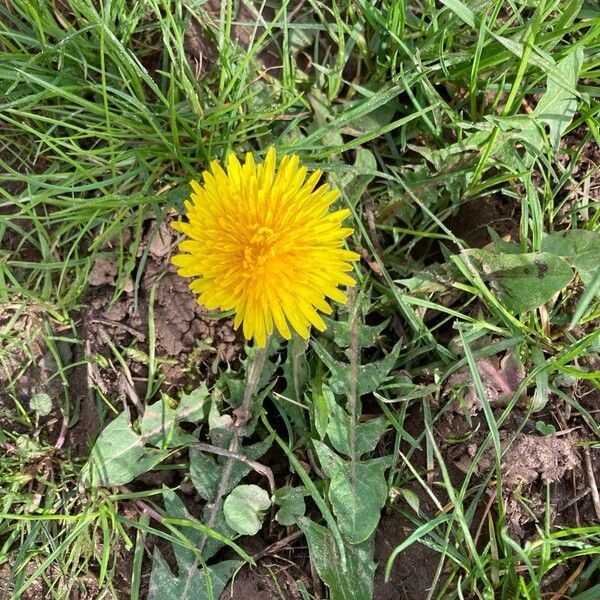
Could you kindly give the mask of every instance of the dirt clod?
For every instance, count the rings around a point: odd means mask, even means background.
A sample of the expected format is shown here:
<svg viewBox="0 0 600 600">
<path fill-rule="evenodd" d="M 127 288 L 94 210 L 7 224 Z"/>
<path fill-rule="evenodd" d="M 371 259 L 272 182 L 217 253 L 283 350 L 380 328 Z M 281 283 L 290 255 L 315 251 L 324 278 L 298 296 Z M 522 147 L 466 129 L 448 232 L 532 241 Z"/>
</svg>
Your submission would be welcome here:
<svg viewBox="0 0 600 600">
<path fill-rule="evenodd" d="M 579 461 L 573 449 L 572 441 L 565 437 L 526 435 L 520 435 L 504 455 L 502 463 L 504 485 L 514 490 L 523 485 L 530 484 L 538 480 L 544 483 L 552 483 L 562 478 L 566 472 L 571 470 L 578 465 Z"/>
<path fill-rule="evenodd" d="M 508 353 L 500 361 L 493 358 L 480 360 L 476 363 L 486 399 L 491 405 L 502 406 L 512 398 L 517 391 L 525 376 L 525 372 L 523 366 L 514 354 Z M 481 401 L 469 370 L 465 369 L 454 374 L 448 379 L 447 388 L 448 392 L 456 396 L 459 400 L 453 408 L 454 412 L 473 415 L 477 414 L 481 409 Z"/>
<path fill-rule="evenodd" d="M 95 261 L 88 277 L 88 283 L 93 286 L 109 285 L 114 286 L 118 272 L 118 268 L 115 259 L 99 258 L 95 260 Z"/>
</svg>

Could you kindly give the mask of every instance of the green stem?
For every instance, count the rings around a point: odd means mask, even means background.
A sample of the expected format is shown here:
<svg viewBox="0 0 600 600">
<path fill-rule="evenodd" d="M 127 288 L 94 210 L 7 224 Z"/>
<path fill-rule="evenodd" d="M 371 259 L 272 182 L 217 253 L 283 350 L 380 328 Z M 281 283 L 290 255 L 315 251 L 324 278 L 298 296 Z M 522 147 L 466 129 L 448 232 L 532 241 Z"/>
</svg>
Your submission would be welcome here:
<svg viewBox="0 0 600 600">
<path fill-rule="evenodd" d="M 268 337 L 264 348 L 258 348 L 248 369 L 246 387 L 242 404 L 234 411 L 235 421 L 233 427 L 234 434 L 228 450 L 231 454 L 239 451 L 241 439 L 246 435 L 247 424 L 252 420 L 252 407 L 263 369 L 266 361 L 270 339 Z M 206 524 L 209 529 L 213 529 L 223 496 L 227 493 L 234 462 L 237 458 L 229 456 L 223 468 L 217 493 L 214 499 L 209 517 Z M 199 544 L 200 553 L 203 550 L 208 538 L 206 533 Z"/>
<path fill-rule="evenodd" d="M 236 437 L 240 438 L 244 436 L 246 427 L 252 416 L 252 407 L 262 372 L 266 361 L 270 339 L 270 336 L 267 340 L 264 348 L 258 348 L 253 359 L 248 371 L 246 387 L 242 404 L 235 412 L 238 418 L 235 424 L 236 433 Z"/>
</svg>

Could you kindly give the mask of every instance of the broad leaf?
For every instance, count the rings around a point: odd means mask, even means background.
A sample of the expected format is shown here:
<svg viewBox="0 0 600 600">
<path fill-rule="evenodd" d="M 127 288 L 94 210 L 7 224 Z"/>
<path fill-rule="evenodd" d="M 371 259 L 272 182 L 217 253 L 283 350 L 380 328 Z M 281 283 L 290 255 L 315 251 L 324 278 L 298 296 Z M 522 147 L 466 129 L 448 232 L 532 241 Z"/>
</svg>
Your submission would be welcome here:
<svg viewBox="0 0 600 600">
<path fill-rule="evenodd" d="M 321 440 L 325 438 L 327 431 L 330 416 L 329 413 L 328 403 L 324 396 L 325 392 L 322 388 L 321 390 L 314 390 L 310 402 L 311 406 L 312 420 L 319 436 Z M 330 391 L 329 387 L 325 388 Z"/>
<path fill-rule="evenodd" d="M 31 398 L 29 404 L 31 409 L 37 416 L 42 417 L 48 416 L 52 411 L 52 400 L 50 396 L 46 393 L 35 393 Z"/>
<path fill-rule="evenodd" d="M 378 338 L 388 325 L 390 319 L 388 319 L 381 324 L 374 326 L 365 325 L 362 321 L 357 324 L 357 334 L 359 347 L 364 348 L 368 348 L 374 346 Z M 349 321 L 338 321 L 333 319 L 325 318 L 327 324 L 331 327 L 334 334 L 334 341 L 339 347 L 346 348 L 350 347 L 351 343 L 350 333 L 351 325 Z"/>
<path fill-rule="evenodd" d="M 338 127 L 331 126 L 331 122 L 334 121 L 334 116 L 328 104 L 327 97 L 314 87 L 310 93 L 306 95 L 314 114 L 313 122 L 309 125 L 308 129 L 309 137 L 319 142 L 324 146 L 339 146 L 343 145 L 343 139 Z"/>
<path fill-rule="evenodd" d="M 179 404 L 175 407 L 170 406 L 171 399 L 164 397 L 156 403 L 147 406 L 140 423 L 140 434 L 133 430 L 129 423 L 127 413 L 120 413 L 101 433 L 82 472 L 82 483 L 86 486 L 112 486 L 125 485 L 141 474 L 147 472 L 167 457 L 170 452 L 170 448 L 191 443 L 196 441 L 194 437 L 182 431 L 178 424 L 184 421 L 195 423 L 205 416 L 205 408 L 209 393 L 204 383 L 200 388 L 191 394 L 183 396 Z"/>
<path fill-rule="evenodd" d="M 397 98 L 393 98 L 392 100 L 357 119 L 352 122 L 351 126 L 345 128 L 344 133 L 351 135 L 363 135 L 370 132 L 378 130 L 392 122 L 396 113 L 401 107 L 400 103 Z M 371 154 L 373 160 L 368 163 L 373 165 L 373 170 L 376 170 L 376 161 L 372 154 L 367 150 L 362 151 Z"/>
<path fill-rule="evenodd" d="M 357 366 L 357 394 L 361 396 L 377 390 L 387 378 L 390 372 L 395 366 L 403 342 L 398 342 L 394 347 L 382 360 Z M 348 395 L 350 391 L 351 368 L 347 363 L 336 360 L 319 342 L 313 341 L 312 343 L 318 356 L 331 371 L 330 386 L 334 393 L 344 396 Z"/>
<path fill-rule="evenodd" d="M 535 158 L 545 149 L 543 129 L 547 128 L 549 143 L 556 152 L 559 147 L 561 137 L 571 122 L 577 108 L 576 89 L 583 60 L 583 48 L 577 47 L 555 65 L 548 65 L 548 74 L 546 82 L 546 90 L 532 113 L 504 116 L 487 116 L 485 121 L 469 126 L 476 131 L 468 132 L 461 141 L 431 153 L 427 157 L 441 170 L 447 170 L 449 166 L 457 163 L 458 155 L 474 151 L 479 151 L 490 142 L 493 127 L 498 128 L 490 157 L 519 170 L 531 167 Z M 525 146 L 527 153 L 522 157 L 517 150 L 517 143 Z M 510 41 L 497 35 L 506 44 Z"/>
<path fill-rule="evenodd" d="M 190 475 L 195 488 L 200 496 L 205 500 L 211 502 L 217 499 L 217 495 L 227 462 L 233 461 L 227 470 L 228 480 L 223 486 L 223 493 L 227 494 L 251 471 L 251 467 L 244 462 L 236 459 L 222 456 L 217 457 L 201 451 L 194 447 L 190 447 Z M 257 460 L 269 449 L 273 441 L 273 436 L 269 436 L 263 440 L 240 450 L 241 455 L 252 460 Z"/>
<path fill-rule="evenodd" d="M 342 176 L 340 188 L 344 190 L 345 195 L 352 206 L 356 206 L 359 202 L 365 190 L 377 174 L 378 169 L 376 160 L 374 156 L 369 150 L 359 147 L 356 151 L 356 158 L 353 168 Z"/>
<path fill-rule="evenodd" d="M 396 494 L 401 495 L 408 504 L 417 515 L 421 514 L 420 513 L 420 498 L 418 494 L 411 490 L 407 488 L 401 488 L 396 490 Z"/>
<path fill-rule="evenodd" d="M 201 451 L 192 446 L 189 451 L 190 467 L 190 476 L 193 484 L 200 497 L 206 501 L 212 501 L 216 498 L 221 474 L 221 467 L 214 456 Z"/>
<path fill-rule="evenodd" d="M 215 401 L 211 403 L 208 417 L 209 435 L 210 440 L 213 445 L 223 449 L 227 449 L 233 437 L 234 433 L 233 429 L 234 425 L 233 417 L 229 414 L 222 414 L 219 409 L 220 401 Z"/>
<path fill-rule="evenodd" d="M 150 470 L 164 459 L 169 453 L 168 449 L 149 448 L 145 444 L 143 438 L 131 429 L 126 413 L 122 413 L 105 428 L 97 439 L 90 456 L 82 471 L 81 480 L 83 485 L 88 487 L 99 486 L 106 487 L 124 485 L 130 482 L 137 476 Z"/>
<path fill-rule="evenodd" d="M 272 498 L 273 503 L 280 507 L 275 516 L 276 521 L 284 526 L 290 526 L 296 524 L 298 518 L 304 515 L 306 508 L 304 498 L 306 491 L 304 487 L 297 487 L 285 486 L 276 490 Z"/>
<path fill-rule="evenodd" d="M 185 214 L 184 202 L 189 198 L 192 192 L 192 189 L 189 183 L 185 183 L 176 187 L 168 192 L 167 199 L 167 206 L 171 206 L 175 208 L 180 214 Z"/>
<path fill-rule="evenodd" d="M 191 547 L 186 547 L 182 544 L 172 543 L 173 550 L 177 564 L 178 576 L 174 576 L 158 548 L 154 549 L 152 569 L 148 592 L 148 600 L 162 600 L 168 598 L 173 598 L 179 600 L 189 600 L 218 599 L 234 571 L 242 562 L 233 560 L 225 561 L 211 567 L 199 568 L 196 553 L 193 548 L 199 548 L 202 536 L 201 532 L 192 527 L 182 527 L 178 529 L 188 541 Z M 193 519 L 176 493 L 169 489 L 163 489 L 163 496 L 166 513 L 173 519 Z"/>
<path fill-rule="evenodd" d="M 234 459 L 233 465 L 230 472 L 227 485 L 224 486 L 225 493 L 229 493 L 251 470 L 251 467 L 241 461 Z M 265 439 L 247 447 L 242 448 L 240 451 L 248 458 L 252 460 L 257 460 L 263 456 L 272 445 L 274 437 L 271 435 Z"/>
<path fill-rule="evenodd" d="M 287 354 L 285 362 L 282 365 L 283 374 L 286 384 L 283 395 L 298 402 L 302 402 L 303 394 L 309 375 L 309 369 L 306 355 L 306 351 L 308 346 L 308 340 L 305 340 L 294 334 L 287 344 Z M 290 420 L 294 429 L 300 437 L 305 433 L 307 427 L 305 413 L 295 404 L 283 400 L 278 402 L 278 407 Z"/>
<path fill-rule="evenodd" d="M 223 508 L 225 519 L 229 527 L 239 534 L 244 535 L 256 535 L 262 526 L 262 520 L 264 517 L 264 512 L 271 506 L 271 502 L 266 491 L 258 486 L 254 485 L 240 485 L 233 489 L 224 501 Z"/>
<path fill-rule="evenodd" d="M 252 404 L 252 416 L 245 428 L 245 436 L 251 436 L 254 430 L 263 401 L 268 395 L 274 384 L 273 375 L 279 367 L 279 350 L 282 339 L 275 335 L 270 337 L 267 349 L 267 357 L 260 372 L 259 381 Z M 215 385 L 215 393 L 221 396 L 229 406 L 236 408 L 242 405 L 249 375 L 256 356 L 257 348 L 253 346 L 245 346 L 246 358 L 241 361 L 243 367 L 239 370 L 247 375 L 241 379 L 238 374 L 230 371 L 221 375 Z M 224 448 L 229 444 L 224 444 L 216 443 Z M 269 359 L 275 357 L 275 362 Z"/>
<path fill-rule="evenodd" d="M 389 457 L 354 463 L 343 460 L 325 445 L 317 440 L 312 440 L 324 474 L 330 479 L 328 496 L 334 513 L 337 518 L 340 529 L 346 540 L 352 544 L 358 544 L 368 539 L 375 530 L 380 518 L 380 512 L 386 501 L 388 494 L 388 490 L 384 472 L 390 465 Z"/>
<path fill-rule="evenodd" d="M 600 267 L 600 234 L 594 231 L 580 229 L 557 232 L 553 233 L 546 236 L 542 239 L 541 250 L 554 255 L 568 258 L 580 272 L 581 279 L 585 284 L 589 284 L 593 279 L 595 273 Z"/>
<path fill-rule="evenodd" d="M 561 137 L 571 122 L 577 109 L 577 98 L 575 93 L 583 60 L 583 48 L 579 46 L 564 57 L 561 61 L 556 64 L 556 69 L 562 77 L 558 81 L 556 76 L 549 75 L 547 81 L 547 90 L 540 99 L 533 113 L 533 117 L 546 124 L 549 130 L 549 139 L 552 147 L 555 151 L 559 150 Z"/>
<path fill-rule="evenodd" d="M 217 531 L 225 538 L 232 540 L 236 537 L 236 533 L 229 527 L 225 519 L 223 511 L 223 503 L 220 499 L 214 512 L 215 503 L 207 502 L 204 507 L 202 513 L 202 518 L 204 523 L 210 526 L 212 530 Z M 207 535 L 202 537 L 200 545 L 202 549 L 202 556 L 204 560 L 208 560 L 213 557 L 216 553 L 224 547 L 224 542 L 217 538 Z"/>
<path fill-rule="evenodd" d="M 352 448 L 354 447 L 356 460 L 365 454 L 374 450 L 381 437 L 388 427 L 388 420 L 384 417 L 378 417 L 362 423 L 358 423 L 352 429 L 352 419 L 345 409 L 338 404 L 333 393 L 327 386 L 323 386 L 323 395 L 327 403 L 330 417 L 327 428 L 327 433 L 332 445 L 336 451 L 347 456 L 352 456 Z M 355 438 L 353 445 L 351 438 L 353 434 Z"/>
<path fill-rule="evenodd" d="M 219 598 L 235 570 L 241 565 L 241 561 L 228 560 L 206 568 L 200 568 L 194 563 L 189 563 L 179 568 L 179 574 L 176 578 L 172 573 L 168 564 L 164 559 L 159 549 L 155 546 L 153 556 L 153 562 L 148 591 L 148 600 L 163 600 L 167 599 L 182 600 L 215 600 Z"/>
<path fill-rule="evenodd" d="M 473 259 L 481 271 L 483 277 L 498 294 L 505 308 L 512 312 L 517 313 L 533 309 L 544 304 L 569 284 L 574 275 L 573 271 L 562 258 L 545 252 L 522 254 L 500 254 L 478 249 L 466 251 L 466 255 Z"/>
<path fill-rule="evenodd" d="M 182 393 L 177 412 L 177 420 L 195 423 L 205 420 L 208 414 L 211 398 L 210 392 L 204 382 L 200 387 L 190 393 Z"/>
<path fill-rule="evenodd" d="M 223 511 L 223 498 L 218 496 L 220 490 L 224 495 L 229 493 L 250 472 L 251 467 L 244 462 L 233 458 L 220 456 L 214 457 L 195 448 L 190 448 L 190 473 L 192 481 L 200 496 L 207 501 L 203 511 L 203 518 L 205 523 L 209 528 L 217 530 L 226 538 L 233 538 L 234 532 L 227 523 Z M 249 459 L 258 460 L 270 447 L 273 441 L 273 436 L 269 437 L 246 448 L 242 448 L 238 451 Z M 214 555 L 223 545 L 222 541 L 206 536 L 202 536 L 203 556 L 207 559 Z"/>
<path fill-rule="evenodd" d="M 181 421 L 179 409 L 181 405 L 176 408 L 170 406 L 171 399 L 165 396 L 159 401 L 146 407 L 143 417 L 140 424 L 140 431 L 144 444 L 167 448 L 177 446 L 182 446 L 196 441 L 195 437 L 183 431 L 177 424 Z"/>
<path fill-rule="evenodd" d="M 180 527 L 179 530 L 190 543 L 191 547 L 188 548 L 181 544 L 175 543 L 172 544 L 175 557 L 180 571 L 197 560 L 195 553 L 192 547 L 198 547 L 202 536 L 201 532 L 193 527 Z M 193 518 L 189 513 L 184 504 L 176 492 L 163 486 L 163 498 L 166 514 L 173 519 L 186 519 L 193 520 Z"/>
<path fill-rule="evenodd" d="M 373 596 L 373 582 L 376 565 L 373 560 L 373 538 L 358 545 L 345 544 L 346 571 L 342 569 L 342 558 L 339 554 L 339 550 L 331 532 L 326 528 L 306 518 L 300 518 L 297 523 L 307 539 L 310 559 L 321 580 L 329 587 L 329 600 L 371 600 Z"/>
<path fill-rule="evenodd" d="M 309 376 L 306 352 L 308 345 L 308 341 L 301 338 L 297 335 L 293 335 L 291 340 L 288 341 L 287 348 L 287 357 L 285 361 L 282 365 L 286 386 L 283 394 L 300 402 L 302 391 Z"/>
</svg>

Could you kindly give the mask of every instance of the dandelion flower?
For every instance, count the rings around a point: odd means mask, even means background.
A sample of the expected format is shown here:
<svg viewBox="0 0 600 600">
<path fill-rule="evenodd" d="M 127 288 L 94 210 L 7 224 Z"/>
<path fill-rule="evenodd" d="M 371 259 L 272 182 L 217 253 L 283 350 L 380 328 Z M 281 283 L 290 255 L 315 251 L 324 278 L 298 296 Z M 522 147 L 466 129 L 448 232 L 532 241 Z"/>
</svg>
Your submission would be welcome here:
<svg viewBox="0 0 600 600">
<path fill-rule="evenodd" d="M 311 325 L 322 332 L 327 327 L 318 311 L 329 314 L 333 311 L 327 299 L 344 303 L 346 298 L 339 285 L 352 286 L 355 282 L 348 274 L 359 255 L 344 248 L 344 239 L 354 231 L 342 225 L 350 210 L 328 211 L 340 194 L 326 185 L 317 186 L 322 174 L 318 170 L 307 177 L 307 169 L 299 164 L 299 156 L 284 156 L 276 166 L 276 151 L 270 147 L 264 163 L 256 165 L 250 152 L 242 165 L 232 153 L 228 158 L 226 171 L 215 161 L 203 175 L 203 183 L 191 182 L 193 193 L 185 203 L 187 222 L 177 222 L 172 225 L 187 236 L 173 260 L 181 276 L 194 278 L 189 288 L 198 295 L 198 302 L 209 309 L 235 310 L 235 329 L 242 325 L 245 339 L 255 339 L 259 347 L 264 347 L 275 326 L 284 339 L 291 339 L 290 325 L 302 338 L 308 338 Z"/>
</svg>

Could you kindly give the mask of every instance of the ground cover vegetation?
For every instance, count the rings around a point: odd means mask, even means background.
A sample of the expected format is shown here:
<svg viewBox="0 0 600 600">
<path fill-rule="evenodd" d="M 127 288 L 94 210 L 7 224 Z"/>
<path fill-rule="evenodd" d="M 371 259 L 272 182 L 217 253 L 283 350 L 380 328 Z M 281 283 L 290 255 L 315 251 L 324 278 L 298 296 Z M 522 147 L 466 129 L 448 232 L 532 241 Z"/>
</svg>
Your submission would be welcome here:
<svg viewBox="0 0 600 600">
<path fill-rule="evenodd" d="M 0 3 L 0 576 L 0 598 L 110 599 L 326 599 L 600 599 L 600 328 L 600 159 L 599 142 L 600 6 L 593 0 L 340 0 L 239 0 L 9 0 Z M 231 308 L 202 307 L 171 261 L 183 237 L 171 225 L 186 218 L 184 202 L 213 160 L 223 165 L 230 154 L 264 163 L 272 146 L 280 158 L 296 154 L 310 172 L 323 171 L 319 183 L 340 191 L 330 210 L 347 211 L 344 261 L 353 258 L 347 304 L 336 303 L 307 339 L 290 331 L 289 340 L 252 322 L 257 339 L 248 342 Z"/>
</svg>

